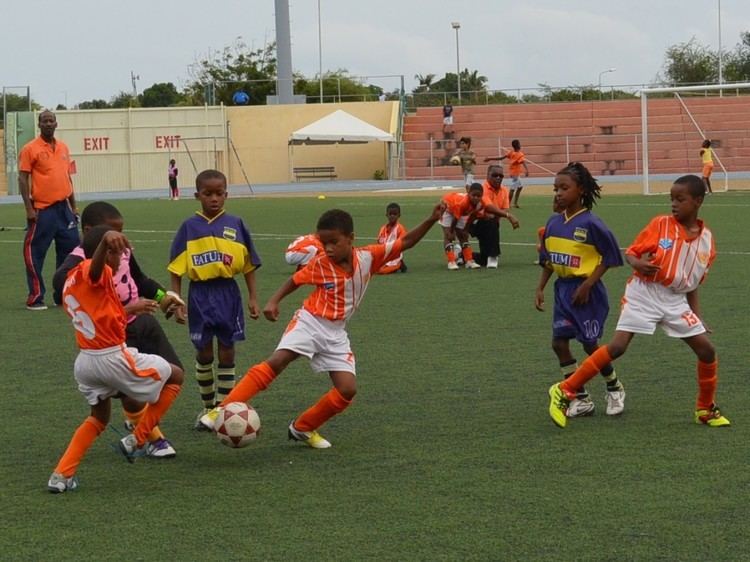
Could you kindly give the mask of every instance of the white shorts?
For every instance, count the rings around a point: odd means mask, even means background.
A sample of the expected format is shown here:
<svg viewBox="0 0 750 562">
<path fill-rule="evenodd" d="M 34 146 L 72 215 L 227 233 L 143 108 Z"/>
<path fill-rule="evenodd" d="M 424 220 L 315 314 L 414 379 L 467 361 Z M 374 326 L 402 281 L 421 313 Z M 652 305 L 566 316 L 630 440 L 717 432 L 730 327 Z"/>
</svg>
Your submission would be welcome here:
<svg viewBox="0 0 750 562">
<path fill-rule="evenodd" d="M 705 333 L 705 327 L 689 306 L 685 293 L 678 293 L 658 283 L 645 282 L 636 277 L 632 277 L 627 284 L 617 325 L 616 330 L 639 334 L 652 335 L 659 324 L 669 337 L 686 338 Z"/>
<path fill-rule="evenodd" d="M 445 211 L 441 217 L 439 224 L 444 227 L 449 228 L 453 227 L 460 230 L 464 230 L 466 228 L 469 215 L 462 216 L 457 219 L 455 219 L 454 215 L 448 211 Z"/>
<path fill-rule="evenodd" d="M 511 181 L 510 190 L 515 190 L 523 187 L 522 182 L 521 184 L 520 176 L 510 176 Z"/>
<path fill-rule="evenodd" d="M 298 309 L 289 323 L 276 349 L 286 349 L 304 356 L 310 359 L 311 368 L 316 372 L 344 371 L 356 375 L 356 366 L 345 325 L 343 321 L 331 321 L 314 315 L 303 309 Z"/>
<path fill-rule="evenodd" d="M 465 184 L 466 186 L 470 186 L 474 181 L 474 176 L 473 172 L 464 172 L 464 176 Z"/>
<path fill-rule="evenodd" d="M 139 353 L 137 349 L 116 346 L 99 350 L 81 350 L 74 363 L 74 376 L 78 384 L 78 388 L 91 406 L 95 405 L 102 400 L 122 393 L 140 402 L 153 403 L 157 401 L 163 387 L 171 375 L 171 366 L 165 359 L 156 355 Z M 139 376 L 136 372 L 142 372 L 154 368 L 159 376 L 159 381 L 150 376 Z"/>
<path fill-rule="evenodd" d="M 448 125 L 452 125 L 453 123 L 453 116 L 451 115 L 449 116 L 445 116 L 443 119 L 443 124 Z"/>
</svg>

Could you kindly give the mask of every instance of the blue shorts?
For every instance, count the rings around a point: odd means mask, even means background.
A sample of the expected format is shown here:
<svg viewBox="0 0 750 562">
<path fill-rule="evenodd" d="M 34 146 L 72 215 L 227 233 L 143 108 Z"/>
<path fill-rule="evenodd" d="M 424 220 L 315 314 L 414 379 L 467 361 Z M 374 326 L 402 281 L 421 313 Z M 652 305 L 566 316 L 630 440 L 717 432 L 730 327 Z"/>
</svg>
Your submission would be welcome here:
<svg viewBox="0 0 750 562">
<path fill-rule="evenodd" d="M 232 347 L 236 341 L 241 341 L 245 339 L 245 323 L 242 297 L 237 283 L 232 278 L 220 278 L 203 282 L 190 282 L 188 296 L 188 322 L 190 337 L 193 344 L 198 350 L 202 349 L 211 342 L 214 337 L 223 345 L 227 347 Z"/>
<path fill-rule="evenodd" d="M 588 303 L 582 306 L 574 306 L 572 302 L 573 293 L 585 279 L 581 278 L 556 279 L 554 287 L 553 338 L 570 339 L 575 339 L 584 344 L 595 343 L 601 338 L 609 310 L 609 304 L 606 288 L 600 280 L 590 290 Z"/>
</svg>

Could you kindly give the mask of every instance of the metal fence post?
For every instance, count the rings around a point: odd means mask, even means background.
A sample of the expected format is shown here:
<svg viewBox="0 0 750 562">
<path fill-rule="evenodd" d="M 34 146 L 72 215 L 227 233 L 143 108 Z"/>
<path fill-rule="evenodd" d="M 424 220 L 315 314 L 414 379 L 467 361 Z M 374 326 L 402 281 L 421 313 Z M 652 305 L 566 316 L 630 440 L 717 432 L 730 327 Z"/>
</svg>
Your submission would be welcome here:
<svg viewBox="0 0 750 562">
<path fill-rule="evenodd" d="M 570 158 L 569 137 L 567 134 L 565 138 L 566 152 L 566 163 L 568 163 L 571 161 Z"/>
<path fill-rule="evenodd" d="M 430 178 L 433 179 L 434 177 L 434 151 L 433 146 L 434 142 L 433 137 L 431 134 L 429 139 L 430 153 Z"/>
</svg>

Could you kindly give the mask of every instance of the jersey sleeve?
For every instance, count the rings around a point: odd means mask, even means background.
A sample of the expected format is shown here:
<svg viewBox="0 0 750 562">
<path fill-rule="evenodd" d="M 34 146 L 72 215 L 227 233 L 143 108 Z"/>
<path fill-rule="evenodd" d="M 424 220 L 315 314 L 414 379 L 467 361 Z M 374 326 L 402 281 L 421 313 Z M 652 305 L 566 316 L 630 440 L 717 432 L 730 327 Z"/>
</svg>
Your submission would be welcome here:
<svg viewBox="0 0 750 562">
<path fill-rule="evenodd" d="M 376 272 L 387 262 L 397 258 L 402 254 L 402 239 L 398 238 L 397 240 L 383 244 L 370 245 L 363 248 L 371 254 L 373 259 L 371 272 Z"/>
<path fill-rule="evenodd" d="M 169 272 L 173 273 L 180 276 L 184 276 L 188 270 L 187 239 L 187 223 L 182 223 L 173 240 L 170 250 L 169 263 L 167 268 Z"/>
<path fill-rule="evenodd" d="M 592 241 L 597 250 L 602 257 L 601 264 L 610 267 L 618 267 L 623 265 L 623 260 L 618 243 L 614 235 L 598 217 L 591 225 L 592 231 Z"/>
<path fill-rule="evenodd" d="M 260 258 L 256 250 L 250 233 L 243 221 L 239 221 L 244 243 L 248 251 L 248 259 L 243 268 L 243 273 L 247 273 L 255 270 L 262 265 Z"/>
<path fill-rule="evenodd" d="M 29 173 L 31 172 L 34 164 L 32 156 L 32 152 L 28 145 L 25 145 L 21 150 L 19 156 L 19 160 L 18 167 L 19 171 Z"/>
<path fill-rule="evenodd" d="M 654 217 L 649 223 L 636 237 L 632 244 L 626 249 L 625 254 L 634 256 L 639 258 L 645 254 L 656 252 L 658 246 L 659 228 L 658 222 L 662 219 L 659 217 Z"/>
</svg>

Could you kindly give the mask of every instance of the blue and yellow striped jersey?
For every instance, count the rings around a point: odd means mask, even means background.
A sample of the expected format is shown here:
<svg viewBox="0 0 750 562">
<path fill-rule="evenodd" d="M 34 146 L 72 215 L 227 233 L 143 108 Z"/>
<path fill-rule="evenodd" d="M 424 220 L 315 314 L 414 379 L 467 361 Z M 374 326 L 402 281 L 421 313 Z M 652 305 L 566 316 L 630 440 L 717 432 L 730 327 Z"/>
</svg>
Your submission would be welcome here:
<svg viewBox="0 0 750 562">
<path fill-rule="evenodd" d="M 257 254 L 249 232 L 241 218 L 222 212 L 210 220 L 200 212 L 185 221 L 178 230 L 172 243 L 168 268 L 170 272 L 180 276 L 186 276 L 192 281 L 204 281 L 220 278 L 231 278 L 238 274 L 244 274 L 259 268 L 262 262 Z"/>
<path fill-rule="evenodd" d="M 553 215 L 547 222 L 540 257 L 540 263 L 549 265 L 560 278 L 589 277 L 600 263 L 610 267 L 623 266 L 623 261 L 616 238 L 600 218 L 587 209 L 583 209 L 569 218 L 563 213 Z"/>
</svg>

